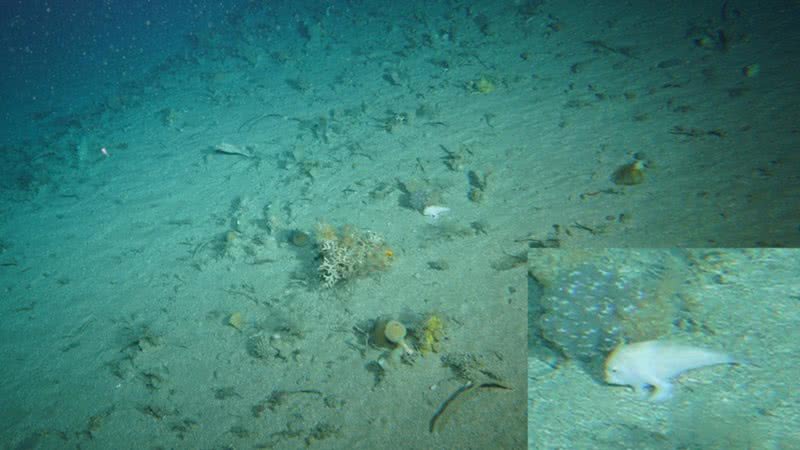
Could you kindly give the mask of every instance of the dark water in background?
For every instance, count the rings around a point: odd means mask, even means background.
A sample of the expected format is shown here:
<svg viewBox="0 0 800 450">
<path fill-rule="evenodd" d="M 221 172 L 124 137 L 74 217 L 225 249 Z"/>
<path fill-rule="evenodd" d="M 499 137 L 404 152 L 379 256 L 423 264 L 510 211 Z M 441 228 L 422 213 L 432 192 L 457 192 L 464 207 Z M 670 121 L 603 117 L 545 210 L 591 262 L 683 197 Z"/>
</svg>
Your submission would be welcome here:
<svg viewBox="0 0 800 450">
<path fill-rule="evenodd" d="M 224 25 L 224 14 L 238 1 L 196 1 L 184 0 L 164 1 L 118 0 L 2 0 L 0 16 L 0 65 L 4 68 L 0 72 L 0 108 L 4 125 L 0 127 L 0 139 L 15 141 L 22 135 L 26 137 L 35 131 L 30 125 L 30 115 L 56 109 L 56 114 L 68 114 L 106 95 L 122 82 L 140 78 L 155 65 L 180 49 L 188 34 Z"/>
</svg>

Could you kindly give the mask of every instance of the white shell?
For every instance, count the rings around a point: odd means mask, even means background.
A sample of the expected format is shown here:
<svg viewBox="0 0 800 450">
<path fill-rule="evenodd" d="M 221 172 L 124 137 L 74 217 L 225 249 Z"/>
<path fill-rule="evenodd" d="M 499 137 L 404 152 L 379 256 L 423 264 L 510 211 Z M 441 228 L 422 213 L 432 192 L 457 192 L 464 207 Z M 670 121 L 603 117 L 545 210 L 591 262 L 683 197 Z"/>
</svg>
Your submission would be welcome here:
<svg viewBox="0 0 800 450">
<path fill-rule="evenodd" d="M 440 216 L 449 212 L 451 209 L 443 206 L 434 205 L 424 207 L 423 213 L 426 217 L 430 217 L 434 220 L 438 219 Z"/>
</svg>

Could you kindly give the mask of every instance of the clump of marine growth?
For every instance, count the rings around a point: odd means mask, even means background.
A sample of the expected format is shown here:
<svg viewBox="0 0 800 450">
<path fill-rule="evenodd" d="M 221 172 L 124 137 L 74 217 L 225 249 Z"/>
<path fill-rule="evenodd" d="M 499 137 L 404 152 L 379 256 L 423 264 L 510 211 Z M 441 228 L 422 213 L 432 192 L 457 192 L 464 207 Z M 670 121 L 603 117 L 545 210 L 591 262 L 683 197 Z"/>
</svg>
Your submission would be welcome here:
<svg viewBox="0 0 800 450">
<path fill-rule="evenodd" d="M 320 255 L 320 264 L 318 269 L 320 274 L 322 285 L 327 288 L 376 272 L 386 270 L 391 264 L 394 258 L 394 252 L 384 241 L 383 237 L 374 232 L 368 230 L 362 231 L 348 225 L 344 226 L 339 229 L 325 223 L 318 224 L 316 238 Z"/>
</svg>

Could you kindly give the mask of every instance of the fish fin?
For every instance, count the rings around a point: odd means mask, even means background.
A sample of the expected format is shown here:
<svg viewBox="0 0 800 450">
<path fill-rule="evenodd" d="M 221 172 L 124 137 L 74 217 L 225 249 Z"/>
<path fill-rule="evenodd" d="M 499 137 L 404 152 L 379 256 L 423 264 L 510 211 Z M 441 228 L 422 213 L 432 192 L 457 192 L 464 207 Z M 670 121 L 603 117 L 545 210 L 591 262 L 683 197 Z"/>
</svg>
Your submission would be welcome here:
<svg viewBox="0 0 800 450">
<path fill-rule="evenodd" d="M 658 381 L 660 382 L 652 384 L 653 388 L 653 392 L 650 398 L 651 401 L 658 402 L 662 402 L 670 399 L 672 396 L 673 387 L 671 383 L 663 381 Z"/>
<path fill-rule="evenodd" d="M 650 398 L 652 394 L 652 389 L 650 385 L 646 384 L 639 385 L 633 386 L 635 392 L 641 400 L 646 400 Z"/>
</svg>

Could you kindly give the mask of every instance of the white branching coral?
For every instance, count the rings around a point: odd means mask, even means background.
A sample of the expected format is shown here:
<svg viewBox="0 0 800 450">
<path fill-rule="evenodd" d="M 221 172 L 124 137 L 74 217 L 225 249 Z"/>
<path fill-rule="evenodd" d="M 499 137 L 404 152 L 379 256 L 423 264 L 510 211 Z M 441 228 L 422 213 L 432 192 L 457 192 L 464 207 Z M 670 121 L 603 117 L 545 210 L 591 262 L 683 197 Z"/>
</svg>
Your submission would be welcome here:
<svg viewBox="0 0 800 450">
<path fill-rule="evenodd" d="M 324 288 L 330 288 L 343 281 L 350 280 L 374 271 L 385 269 L 391 263 L 394 253 L 385 243 L 381 236 L 371 231 L 358 232 L 350 227 L 344 227 L 339 233 L 329 225 L 322 224 L 319 228 L 317 239 L 321 258 L 321 262 L 318 268 Z"/>
<path fill-rule="evenodd" d="M 329 288 L 333 286 L 341 280 L 349 278 L 355 270 L 355 259 L 351 253 L 350 249 L 338 246 L 338 241 L 331 240 L 329 241 L 324 241 L 320 243 L 320 248 L 322 259 L 319 269 L 324 286 Z"/>
</svg>

